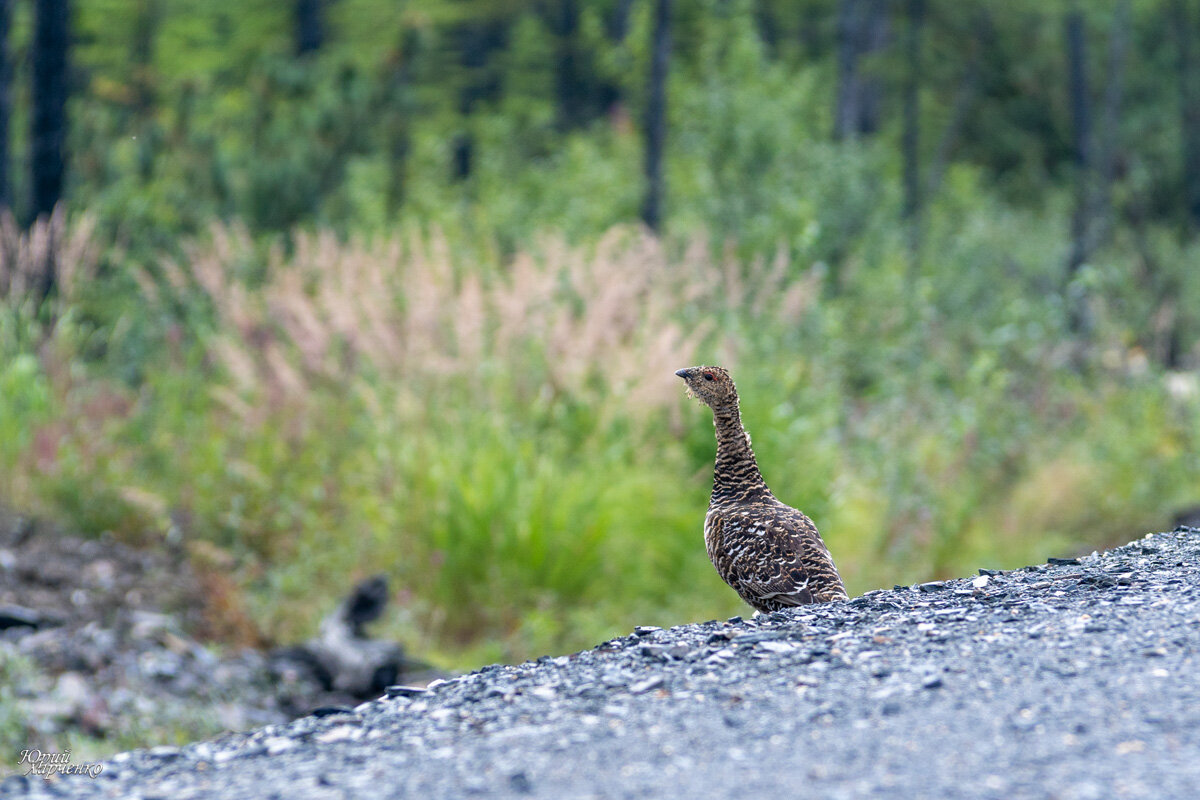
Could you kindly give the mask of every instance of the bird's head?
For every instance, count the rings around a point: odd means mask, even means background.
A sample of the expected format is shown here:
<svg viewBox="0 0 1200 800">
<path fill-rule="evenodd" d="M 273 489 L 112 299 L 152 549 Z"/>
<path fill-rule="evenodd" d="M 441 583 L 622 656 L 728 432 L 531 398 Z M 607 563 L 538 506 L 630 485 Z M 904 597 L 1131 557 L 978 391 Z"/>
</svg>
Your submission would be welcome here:
<svg viewBox="0 0 1200 800">
<path fill-rule="evenodd" d="M 738 403 L 736 389 L 728 371 L 719 366 L 697 366 L 678 370 L 675 374 L 685 380 L 690 395 L 695 397 L 715 411 L 736 410 Z"/>
</svg>

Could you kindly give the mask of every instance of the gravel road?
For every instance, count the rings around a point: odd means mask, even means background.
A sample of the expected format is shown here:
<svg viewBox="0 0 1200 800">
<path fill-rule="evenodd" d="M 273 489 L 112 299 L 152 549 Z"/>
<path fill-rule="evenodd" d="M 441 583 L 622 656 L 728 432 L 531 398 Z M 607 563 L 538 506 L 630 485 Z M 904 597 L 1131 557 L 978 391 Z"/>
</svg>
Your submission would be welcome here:
<svg viewBox="0 0 1200 800">
<path fill-rule="evenodd" d="M 1200 798 L 1200 529 L 1177 529 L 1091 556 L 978 577 L 879 591 L 845 602 L 756 617 L 637 631 L 579 654 L 496 667 L 347 709 L 196 744 L 124 753 L 105 763 L 99 776 L 12 777 L 0 784 L 0 797 L 142 798 L 759 797 L 852 798 Z"/>
</svg>

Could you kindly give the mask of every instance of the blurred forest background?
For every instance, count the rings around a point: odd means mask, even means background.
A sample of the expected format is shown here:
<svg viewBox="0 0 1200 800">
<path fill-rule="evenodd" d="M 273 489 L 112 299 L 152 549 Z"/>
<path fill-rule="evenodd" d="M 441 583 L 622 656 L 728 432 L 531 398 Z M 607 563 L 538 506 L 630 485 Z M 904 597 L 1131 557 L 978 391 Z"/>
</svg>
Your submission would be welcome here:
<svg viewBox="0 0 1200 800">
<path fill-rule="evenodd" d="M 645 624 L 667 625 L 746 612 L 709 566 L 700 537 L 715 450 L 710 415 L 685 399 L 674 369 L 705 361 L 732 367 L 763 472 L 777 495 L 817 520 L 853 592 L 1086 551 L 1171 525 L 1172 514 L 1200 500 L 1200 2 L 1189 0 L 950 2 L 946 0 L 240 0 L 4 0 L 0 48 L 0 198 L 10 210 L 0 228 L 0 504 L 55 519 L 67 529 L 185 550 L 208 584 L 216 638 L 227 643 L 301 640 L 358 577 L 386 571 L 402 600 L 380 632 L 451 668 L 568 651 Z"/>
</svg>

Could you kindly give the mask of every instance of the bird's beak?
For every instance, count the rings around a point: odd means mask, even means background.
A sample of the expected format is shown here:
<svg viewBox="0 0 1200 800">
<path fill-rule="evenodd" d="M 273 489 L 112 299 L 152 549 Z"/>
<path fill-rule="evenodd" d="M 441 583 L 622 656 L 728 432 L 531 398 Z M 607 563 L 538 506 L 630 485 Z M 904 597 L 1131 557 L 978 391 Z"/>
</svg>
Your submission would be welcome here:
<svg viewBox="0 0 1200 800">
<path fill-rule="evenodd" d="M 687 379 L 690 370 L 686 369 L 680 369 L 674 373 L 679 377 L 685 379 Z"/>
</svg>

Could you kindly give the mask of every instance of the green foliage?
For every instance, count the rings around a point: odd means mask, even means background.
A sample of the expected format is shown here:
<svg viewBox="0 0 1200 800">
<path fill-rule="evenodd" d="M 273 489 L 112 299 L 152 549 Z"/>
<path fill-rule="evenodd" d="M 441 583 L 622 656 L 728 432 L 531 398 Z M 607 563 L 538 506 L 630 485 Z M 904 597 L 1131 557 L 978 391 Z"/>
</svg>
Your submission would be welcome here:
<svg viewBox="0 0 1200 800">
<path fill-rule="evenodd" d="M 21 353 L 13 357 L 6 358 L 4 368 L 0 372 L 0 405 L 4 410 L 0 424 L 0 463 L 4 463 L 6 473 L 17 456 L 30 445 L 32 425 L 45 418 L 49 405 L 49 392 L 36 357 L 28 353 Z"/>
<path fill-rule="evenodd" d="M 74 529 L 152 540 L 172 528 L 232 552 L 248 609 L 268 634 L 282 641 L 302 638 L 355 578 L 383 570 L 401 587 L 402 603 L 387 632 L 457 664 L 570 650 L 645 622 L 663 624 L 739 613 L 740 606 L 708 565 L 700 537 L 714 448 L 708 415 L 683 400 L 671 368 L 705 360 L 732 364 L 743 396 L 743 412 L 768 482 L 781 498 L 809 512 L 822 528 L 852 591 L 963 572 L 981 564 L 1011 566 L 1102 545 L 1165 523 L 1168 511 L 1194 499 L 1200 397 L 1193 377 L 1156 370 L 1125 334 L 1118 306 L 1097 306 L 1098 352 L 1076 371 L 1057 296 L 1037 293 L 1040 264 L 1055 260 L 1056 225 L 982 198 L 972 209 L 960 192 L 980 194 L 969 176 L 952 176 L 947 202 L 930 220 L 928 247 L 945 258 L 914 273 L 895 232 L 875 212 L 845 258 L 834 293 L 826 269 L 785 255 L 743 263 L 734 253 L 708 262 L 704 243 L 679 243 L 679 254 L 627 233 L 575 248 L 548 240 L 513 259 L 474 250 L 468 272 L 444 243 L 347 242 L 298 234 L 284 247 L 261 249 L 249 238 L 220 232 L 187 246 L 187 269 L 152 289 L 112 281 L 90 324 L 61 322 L 51 349 L 30 349 L 8 362 L 3 380 L 6 469 L 25 477 L 18 498 L 51 511 Z M 157 337 L 130 389 L 119 365 Z M 1100 260 L 1096 285 L 1119 296 Z M 660 351 L 655 338 L 693 333 Z"/>
</svg>

